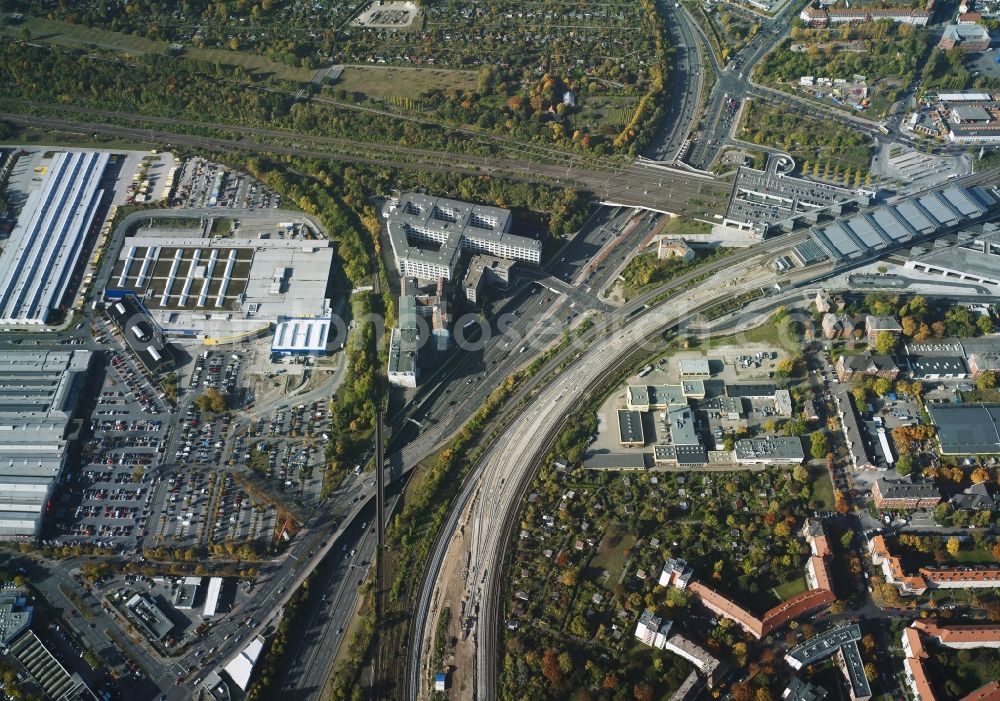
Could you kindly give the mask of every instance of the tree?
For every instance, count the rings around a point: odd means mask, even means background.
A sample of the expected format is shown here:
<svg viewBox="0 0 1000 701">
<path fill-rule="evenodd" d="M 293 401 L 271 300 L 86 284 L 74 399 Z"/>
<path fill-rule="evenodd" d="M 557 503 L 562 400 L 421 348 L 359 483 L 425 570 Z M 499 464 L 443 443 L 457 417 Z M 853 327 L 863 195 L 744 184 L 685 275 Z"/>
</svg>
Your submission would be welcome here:
<svg viewBox="0 0 1000 701">
<path fill-rule="evenodd" d="M 985 390 L 993 389 L 997 386 L 996 375 L 993 371 L 985 371 L 978 376 L 976 382 L 977 389 L 982 391 Z"/>
<path fill-rule="evenodd" d="M 975 469 L 971 474 L 971 480 L 974 484 L 978 484 L 990 480 L 990 474 L 988 470 L 980 466 Z"/>
<path fill-rule="evenodd" d="M 829 446 L 827 434 L 823 431 L 817 431 L 811 434 L 810 441 L 811 445 L 810 452 L 813 458 L 818 460 L 824 458 L 829 451 Z"/>
<path fill-rule="evenodd" d="M 900 455 L 898 460 L 896 461 L 895 468 L 898 473 L 903 476 L 907 476 L 912 472 L 913 466 L 913 457 L 905 453 Z"/>
<path fill-rule="evenodd" d="M 952 536 L 947 540 L 946 548 L 949 554 L 953 557 L 957 557 L 958 554 L 961 548 L 961 543 L 957 537 Z"/>
<path fill-rule="evenodd" d="M 895 335 L 886 331 L 881 331 L 876 334 L 874 345 L 876 350 L 879 354 L 887 355 L 892 353 L 896 346 L 897 339 Z"/>
<path fill-rule="evenodd" d="M 892 384 L 890 380 L 886 378 L 881 377 L 875 380 L 873 388 L 875 392 L 879 397 L 883 397 L 892 391 Z"/>
<path fill-rule="evenodd" d="M 194 403 L 197 409 L 202 412 L 208 412 L 221 413 L 227 410 L 227 404 L 225 396 L 215 388 L 207 388 L 204 392 L 195 399 Z"/>
<path fill-rule="evenodd" d="M 546 679 L 554 686 L 558 686 L 562 680 L 562 673 L 559 666 L 557 655 L 553 649 L 549 648 L 544 652 L 542 663 L 542 672 Z"/>
<path fill-rule="evenodd" d="M 633 687 L 633 696 L 636 701 L 653 701 L 656 697 L 654 688 L 649 684 L 645 682 L 640 682 Z"/>
<path fill-rule="evenodd" d="M 732 649 L 734 656 L 739 667 L 744 667 L 747 662 L 747 644 L 741 641 L 734 644 Z"/>
</svg>

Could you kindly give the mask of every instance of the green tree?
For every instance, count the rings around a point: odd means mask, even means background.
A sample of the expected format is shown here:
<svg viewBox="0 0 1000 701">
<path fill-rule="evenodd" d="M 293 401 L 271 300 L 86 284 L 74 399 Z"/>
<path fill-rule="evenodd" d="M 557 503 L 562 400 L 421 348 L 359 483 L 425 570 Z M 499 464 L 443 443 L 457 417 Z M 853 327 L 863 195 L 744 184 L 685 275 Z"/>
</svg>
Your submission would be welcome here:
<svg viewBox="0 0 1000 701">
<path fill-rule="evenodd" d="M 906 476 L 912 472 L 913 468 L 913 458 L 908 454 L 902 454 L 896 462 L 895 467 L 896 471 L 901 475 Z"/>
<path fill-rule="evenodd" d="M 813 458 L 818 460 L 823 458 L 829 453 L 829 444 L 827 434 L 823 431 L 817 431 L 811 434 L 810 441 L 811 445 L 810 452 Z"/>
<path fill-rule="evenodd" d="M 892 389 L 892 384 L 890 380 L 886 378 L 878 378 L 874 383 L 873 390 L 880 397 L 886 396 Z"/>
<path fill-rule="evenodd" d="M 976 385 L 979 390 L 986 390 L 993 389 L 997 386 L 996 375 L 993 371 L 984 371 L 976 378 Z"/>
<path fill-rule="evenodd" d="M 886 331 L 881 331 L 876 334 L 874 345 L 877 352 L 884 355 L 890 354 L 895 350 L 897 339 L 895 335 Z"/>
</svg>

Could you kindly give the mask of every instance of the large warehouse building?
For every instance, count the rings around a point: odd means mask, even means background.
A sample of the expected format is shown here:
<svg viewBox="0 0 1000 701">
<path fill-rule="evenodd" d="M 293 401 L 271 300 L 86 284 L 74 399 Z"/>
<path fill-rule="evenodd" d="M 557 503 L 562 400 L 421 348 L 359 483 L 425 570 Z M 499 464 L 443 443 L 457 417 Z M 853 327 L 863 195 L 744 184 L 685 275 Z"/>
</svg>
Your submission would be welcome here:
<svg viewBox="0 0 1000 701">
<path fill-rule="evenodd" d="M 67 432 L 94 356 L 88 351 L 19 351 L 7 351 L 0 356 L 0 538 L 30 537 L 36 534 L 46 511 L 51 494 L 63 471 L 67 453 Z"/>
<path fill-rule="evenodd" d="M 307 319 L 328 317 L 331 309 L 330 281 L 334 257 L 333 243 L 325 239 L 284 238 L 267 235 L 251 238 L 158 235 L 154 232 L 142 232 L 125 240 L 109 281 L 109 291 L 132 291 L 166 335 L 171 336 L 222 340 L 268 329 L 286 319 Z"/>
<path fill-rule="evenodd" d="M 109 160 L 109 154 L 94 152 L 59 152 L 47 167 L 41 185 L 30 193 L 0 259 L 0 324 L 41 325 L 48 323 L 51 311 L 58 307 L 64 296 L 85 245 L 88 232 L 101 202 L 103 191 L 98 187 Z"/>
<path fill-rule="evenodd" d="M 459 201 L 433 197 L 417 193 L 406 193 L 396 202 L 389 202 L 382 211 L 387 223 L 387 230 L 400 275 L 431 280 L 442 278 L 451 279 L 462 250 L 536 264 L 541 262 L 542 243 L 534 239 L 510 234 L 511 216 L 508 210 L 495 207 L 474 205 Z"/>
</svg>

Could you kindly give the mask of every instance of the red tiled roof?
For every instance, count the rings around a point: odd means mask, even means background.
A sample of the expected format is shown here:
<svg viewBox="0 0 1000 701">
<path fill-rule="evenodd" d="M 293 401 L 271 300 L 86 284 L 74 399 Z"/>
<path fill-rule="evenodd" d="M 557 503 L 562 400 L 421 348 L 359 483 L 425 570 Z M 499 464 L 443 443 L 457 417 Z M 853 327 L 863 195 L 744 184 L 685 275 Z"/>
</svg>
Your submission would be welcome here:
<svg viewBox="0 0 1000 701">
<path fill-rule="evenodd" d="M 975 582 L 996 581 L 1000 584 L 1000 569 L 994 568 L 972 569 L 930 569 L 922 566 L 918 571 L 926 580 L 934 582 Z"/>
<path fill-rule="evenodd" d="M 960 699 L 960 701 L 1000 701 L 1000 682 L 995 681 L 988 684 Z"/>
<path fill-rule="evenodd" d="M 911 658 L 907 658 L 911 674 L 920 699 L 923 701 L 936 701 L 936 696 L 930 683 L 922 663 L 920 659 Z"/>
<path fill-rule="evenodd" d="M 919 620 L 914 622 L 914 627 L 929 636 L 939 638 L 944 645 L 966 643 L 993 643 L 1000 642 L 1000 626 L 994 625 L 965 625 L 939 626 L 935 621 L 927 621 Z"/>
</svg>

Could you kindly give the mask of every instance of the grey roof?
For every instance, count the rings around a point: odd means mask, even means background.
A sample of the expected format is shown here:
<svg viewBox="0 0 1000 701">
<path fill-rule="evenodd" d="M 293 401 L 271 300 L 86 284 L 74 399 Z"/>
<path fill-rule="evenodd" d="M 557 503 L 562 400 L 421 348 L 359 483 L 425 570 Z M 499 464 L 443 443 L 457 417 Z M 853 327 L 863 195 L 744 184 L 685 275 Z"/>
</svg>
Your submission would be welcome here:
<svg viewBox="0 0 1000 701">
<path fill-rule="evenodd" d="M 835 628 L 813 637 L 787 652 L 786 657 L 790 658 L 800 667 L 808 665 L 825 658 L 833 653 L 844 644 L 861 639 L 860 627 L 856 624 L 852 624 Z"/>
<path fill-rule="evenodd" d="M 966 41 L 990 41 L 990 34 L 985 26 L 978 24 L 946 24 L 942 37 L 960 43 Z"/>
<path fill-rule="evenodd" d="M 928 408 L 932 421 L 937 428 L 937 433 L 942 452 L 948 454 L 1000 453 L 1000 431 L 997 426 L 1000 421 L 1000 404 L 929 404 Z"/>
<path fill-rule="evenodd" d="M 819 687 L 795 677 L 791 679 L 783 695 L 784 701 L 821 701 L 827 697 L 827 691 Z"/>
<path fill-rule="evenodd" d="M 842 218 L 835 222 L 813 227 L 810 231 L 811 239 L 831 257 L 838 260 L 857 258 L 894 243 L 954 225 L 964 219 L 975 220 L 996 204 L 995 198 L 982 188 L 969 188 L 952 184 L 899 203 L 886 205 Z"/>
<path fill-rule="evenodd" d="M 843 655 L 847 674 L 851 685 L 854 698 L 869 698 L 871 695 L 870 685 L 864 670 L 864 663 L 857 645 L 857 642 L 853 640 L 841 646 L 840 650 Z"/>
<path fill-rule="evenodd" d="M 770 397 L 774 395 L 777 388 L 773 383 L 744 383 L 740 384 L 726 384 L 726 393 L 728 397 Z"/>
<path fill-rule="evenodd" d="M 91 351 L 58 352 L 6 350 L 0 358 L 0 536 L 32 535 L 42 516 L 43 508 L 62 472 L 66 455 L 66 433 L 87 375 L 92 357 Z"/>
<path fill-rule="evenodd" d="M 640 443 L 644 443 L 644 438 L 641 413 L 635 410 L 629 410 L 619 409 L 617 413 L 618 427 L 620 439 L 623 444 Z"/>
<path fill-rule="evenodd" d="M 951 117 L 959 122 L 979 121 L 986 122 L 990 121 L 990 114 L 984 107 L 977 105 L 956 105 L 951 108 Z"/>
<path fill-rule="evenodd" d="M 6 646 L 26 629 L 31 621 L 33 610 L 32 606 L 27 606 L 23 596 L 17 589 L 5 589 L 0 592 L 0 646 Z"/>
<path fill-rule="evenodd" d="M 646 466 L 646 457 L 644 453 L 638 452 L 630 453 L 593 453 L 585 456 L 583 464 L 585 468 L 592 469 L 644 469 Z"/>
<path fill-rule="evenodd" d="M 136 594 L 127 602 L 126 606 L 141 626 L 157 640 L 162 640 L 175 627 L 169 618 L 155 602 L 142 595 Z"/>
<path fill-rule="evenodd" d="M 509 210 L 414 193 L 404 193 L 397 204 L 388 203 L 384 209 L 391 246 L 398 263 L 409 259 L 447 268 L 449 278 L 463 248 L 536 263 L 540 261 L 542 245 L 538 240 L 509 234 L 511 219 Z M 509 255 L 501 254 L 497 249 L 504 249 Z"/>
<path fill-rule="evenodd" d="M 940 497 L 940 493 L 932 482 L 914 481 L 909 478 L 895 480 L 879 477 L 876 482 L 883 499 L 923 499 Z"/>
<path fill-rule="evenodd" d="M 986 482 L 974 484 L 962 492 L 953 496 L 950 500 L 955 509 L 961 509 L 973 511 L 995 510 L 998 505 L 998 498 L 990 492 Z"/>
<path fill-rule="evenodd" d="M 964 360 L 960 357 L 938 357 L 908 356 L 907 361 L 911 376 L 918 379 L 935 375 L 955 375 L 967 373 L 967 368 Z"/>
<path fill-rule="evenodd" d="M 877 355 L 866 352 L 861 354 L 842 356 L 844 368 L 853 372 L 870 373 L 890 372 L 898 370 L 898 366 L 893 358 L 887 355 Z"/>
<path fill-rule="evenodd" d="M 706 375 L 710 374 L 710 367 L 709 360 L 704 358 L 696 359 L 681 359 L 678 364 L 681 375 L 691 374 L 698 375 Z"/>
<path fill-rule="evenodd" d="M 680 385 L 628 385 L 629 402 L 634 405 L 648 405 L 652 407 L 666 407 L 670 405 L 687 405 L 687 399 L 684 394 L 683 389 Z"/>
<path fill-rule="evenodd" d="M 770 460 L 775 460 L 783 462 L 794 461 L 802 462 L 805 458 L 801 438 L 793 436 L 789 437 L 777 436 L 768 438 L 743 439 L 736 441 L 735 446 L 736 460 L 744 462 L 753 461 L 760 462 Z"/>
</svg>

